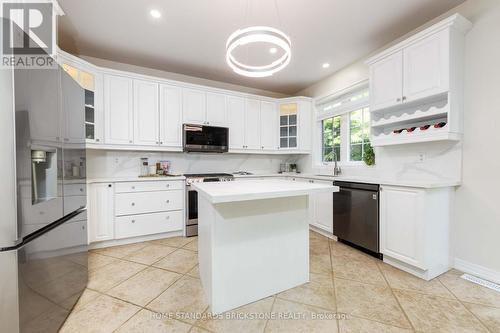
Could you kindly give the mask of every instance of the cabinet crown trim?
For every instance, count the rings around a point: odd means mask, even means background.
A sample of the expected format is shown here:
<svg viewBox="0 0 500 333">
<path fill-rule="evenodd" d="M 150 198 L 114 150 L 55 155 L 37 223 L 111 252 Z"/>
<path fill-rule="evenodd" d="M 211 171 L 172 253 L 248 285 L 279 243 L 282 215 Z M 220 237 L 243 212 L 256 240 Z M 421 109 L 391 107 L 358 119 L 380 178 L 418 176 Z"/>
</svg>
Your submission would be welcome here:
<svg viewBox="0 0 500 333">
<path fill-rule="evenodd" d="M 384 58 L 418 41 L 436 33 L 444 29 L 450 28 L 452 27 L 464 34 L 472 28 L 472 23 L 461 15 L 459 14 L 454 14 L 439 22 L 423 30 L 416 33 L 393 46 L 387 48 L 383 51 L 371 57 L 365 61 L 365 64 L 371 65 Z"/>
</svg>

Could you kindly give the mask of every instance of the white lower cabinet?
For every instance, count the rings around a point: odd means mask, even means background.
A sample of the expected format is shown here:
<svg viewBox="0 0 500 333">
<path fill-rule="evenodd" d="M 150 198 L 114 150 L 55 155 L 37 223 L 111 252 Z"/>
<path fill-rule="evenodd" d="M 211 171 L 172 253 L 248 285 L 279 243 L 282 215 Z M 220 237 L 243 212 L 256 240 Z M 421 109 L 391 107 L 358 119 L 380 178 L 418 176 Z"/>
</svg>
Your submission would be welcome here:
<svg viewBox="0 0 500 333">
<path fill-rule="evenodd" d="M 317 227 L 330 233 L 333 233 L 333 197 L 332 193 L 328 192 L 329 193 L 317 193 L 310 196 L 310 203 L 312 214 L 311 224 Z M 332 181 L 328 181 L 314 180 L 313 182 L 315 183 L 332 185 Z"/>
<path fill-rule="evenodd" d="M 112 183 L 97 183 L 89 185 L 88 198 L 88 222 L 89 226 L 88 230 L 89 234 L 89 243 L 114 239 L 114 189 Z"/>
<path fill-rule="evenodd" d="M 325 231 L 329 233 L 333 233 L 333 197 L 332 193 L 318 193 L 309 195 L 309 221 L 310 225 Z M 315 183 L 322 184 L 327 184 L 332 185 L 332 181 L 326 181 L 314 179 L 310 179 L 294 177 L 287 177 L 286 179 L 294 181 L 303 182 Z"/>
<path fill-rule="evenodd" d="M 151 234 L 162 233 L 179 230 L 183 229 L 183 222 L 184 222 L 182 210 L 166 212 L 124 216 L 117 217 L 115 221 L 115 238 L 118 239 L 141 236 Z"/>
<path fill-rule="evenodd" d="M 453 188 L 447 188 L 427 189 L 391 186 L 381 186 L 380 201 L 380 250 L 384 257 L 384 262 L 390 264 L 424 279 L 429 280 L 445 272 L 450 269 L 450 246 L 449 235 L 450 213 L 453 196 Z"/>
<path fill-rule="evenodd" d="M 184 182 L 180 180 L 160 181 L 155 182 L 145 181 L 110 183 L 98 183 L 89 185 L 89 243 L 152 235 L 170 232 L 182 232 L 184 224 Z"/>
<path fill-rule="evenodd" d="M 120 193 L 115 195 L 115 211 L 117 216 L 165 211 L 178 210 L 182 209 L 184 196 L 184 191 L 158 191 L 156 192 L 126 193 Z"/>
</svg>

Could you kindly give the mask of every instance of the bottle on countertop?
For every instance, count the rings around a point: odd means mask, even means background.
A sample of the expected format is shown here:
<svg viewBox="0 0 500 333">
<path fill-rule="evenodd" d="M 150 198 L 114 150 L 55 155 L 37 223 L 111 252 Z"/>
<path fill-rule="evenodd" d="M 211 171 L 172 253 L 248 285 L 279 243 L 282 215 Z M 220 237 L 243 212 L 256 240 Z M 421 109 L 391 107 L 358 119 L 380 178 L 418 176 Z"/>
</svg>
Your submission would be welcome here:
<svg viewBox="0 0 500 333">
<path fill-rule="evenodd" d="M 149 165 L 148 158 L 141 158 L 141 163 L 140 176 L 142 176 L 144 177 L 149 175 Z"/>
</svg>

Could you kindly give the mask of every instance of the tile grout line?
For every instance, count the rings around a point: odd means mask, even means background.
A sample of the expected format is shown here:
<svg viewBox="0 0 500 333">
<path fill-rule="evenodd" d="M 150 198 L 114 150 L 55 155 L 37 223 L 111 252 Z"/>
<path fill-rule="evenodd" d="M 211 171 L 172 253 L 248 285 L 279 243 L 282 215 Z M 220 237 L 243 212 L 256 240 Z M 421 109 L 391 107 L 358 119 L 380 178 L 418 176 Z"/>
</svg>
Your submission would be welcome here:
<svg viewBox="0 0 500 333">
<path fill-rule="evenodd" d="M 387 285 L 387 287 L 390 290 L 393 297 L 396 301 L 399 307 L 400 308 L 413 331 L 415 332 L 417 331 L 410 319 L 408 315 L 401 304 L 399 300 L 395 294 L 393 289 L 382 270 L 380 266 L 377 264 L 376 266 L 380 273 L 384 279 Z"/>
<path fill-rule="evenodd" d="M 453 293 L 451 289 L 450 289 L 437 277 L 438 280 L 441 285 L 443 285 L 457 300 L 466 310 L 466 311 L 479 321 L 480 324 L 485 328 L 487 332 L 491 332 L 493 333 L 485 323 L 483 323 L 483 321 L 470 310 L 468 308 L 458 296 L 454 293 Z"/>
<path fill-rule="evenodd" d="M 143 271 L 149 267 L 163 270 L 169 272 L 177 273 L 180 276 L 172 282 L 166 289 L 162 291 L 155 297 L 150 301 L 143 306 L 135 304 L 117 297 L 103 293 L 105 295 L 113 298 L 133 305 L 140 308 L 139 311 L 136 312 L 114 331 L 114 332 L 119 329 L 124 325 L 138 313 L 142 310 L 144 310 L 155 313 L 155 311 L 147 307 L 150 304 L 159 297 L 174 284 L 184 277 L 187 276 L 191 278 L 196 278 L 188 275 L 188 274 L 192 269 L 196 267 L 196 265 L 189 270 L 185 273 L 181 273 L 168 270 L 159 267 L 153 266 L 156 263 L 181 248 L 176 248 L 176 250 L 168 254 L 145 268 L 136 274 L 135 274 L 117 285 L 121 284 L 129 280 L 129 279 Z M 189 330 L 190 332 L 194 326 L 194 324 L 173 318 L 172 320 L 175 320 L 180 322 L 191 326 Z M 111 287 L 108 291 L 114 288 L 115 287 Z M 129 261 L 135 263 L 137 262 Z"/>
<path fill-rule="evenodd" d="M 275 296 L 274 294 L 273 301 L 270 311 L 270 314 L 274 313 L 273 312 L 277 297 L 276 298 L 276 294 Z M 270 319 L 267 319 L 266 323 L 265 324 L 262 332 L 265 333 Z"/>
<path fill-rule="evenodd" d="M 333 293 L 335 305 L 336 320 L 337 332 L 340 332 L 340 327 L 339 314 L 336 289 L 335 277 L 335 273 L 333 269 L 332 252 L 332 246 L 329 240 L 328 239 L 329 257 L 331 269 L 331 280 L 333 287 Z"/>
</svg>

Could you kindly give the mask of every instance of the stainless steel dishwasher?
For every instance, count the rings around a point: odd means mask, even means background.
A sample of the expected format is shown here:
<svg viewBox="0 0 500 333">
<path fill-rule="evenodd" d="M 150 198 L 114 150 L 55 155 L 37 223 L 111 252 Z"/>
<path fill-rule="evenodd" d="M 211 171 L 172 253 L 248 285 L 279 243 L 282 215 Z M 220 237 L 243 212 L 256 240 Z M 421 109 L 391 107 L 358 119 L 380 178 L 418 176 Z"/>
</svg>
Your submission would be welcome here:
<svg viewBox="0 0 500 333">
<path fill-rule="evenodd" d="M 340 241 L 351 245 L 379 258 L 381 258 L 379 247 L 379 185 L 375 184 L 335 181 L 333 184 L 340 187 L 340 191 L 333 194 L 333 225 L 334 233 Z"/>
</svg>

